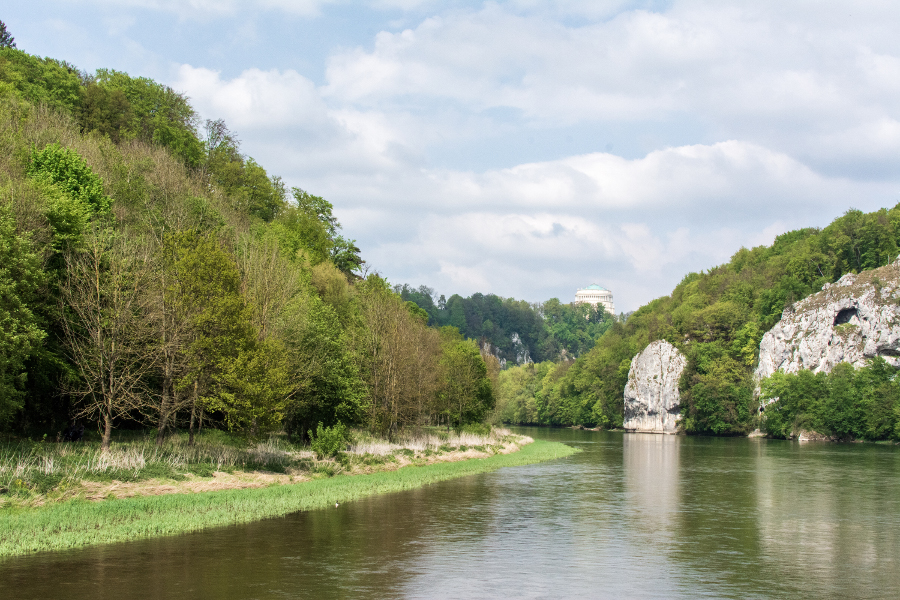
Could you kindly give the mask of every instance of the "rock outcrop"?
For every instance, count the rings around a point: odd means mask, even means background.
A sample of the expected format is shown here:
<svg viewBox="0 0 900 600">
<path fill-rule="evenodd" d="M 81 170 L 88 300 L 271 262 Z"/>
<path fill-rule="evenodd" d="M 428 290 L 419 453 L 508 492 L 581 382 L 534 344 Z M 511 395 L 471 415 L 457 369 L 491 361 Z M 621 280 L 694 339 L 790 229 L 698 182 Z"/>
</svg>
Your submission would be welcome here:
<svg viewBox="0 0 900 600">
<path fill-rule="evenodd" d="M 676 347 L 666 341 L 660 340 L 651 343 L 632 360 L 624 395 L 624 428 L 628 431 L 662 433 L 676 433 L 680 398 L 678 386 L 681 375 L 686 363 L 686 358 Z"/>
<path fill-rule="evenodd" d="M 837 363 L 848 362 L 857 367 L 863 366 L 872 358 L 880 356 L 893 366 L 900 368 L 900 264 L 900 259 L 889 265 L 857 274 L 847 274 L 833 284 L 827 284 L 818 292 L 784 310 L 782 318 L 763 338 L 760 345 L 760 360 L 755 374 L 758 382 L 777 371 L 795 373 L 802 369 L 817 372 L 830 372 Z"/>
</svg>

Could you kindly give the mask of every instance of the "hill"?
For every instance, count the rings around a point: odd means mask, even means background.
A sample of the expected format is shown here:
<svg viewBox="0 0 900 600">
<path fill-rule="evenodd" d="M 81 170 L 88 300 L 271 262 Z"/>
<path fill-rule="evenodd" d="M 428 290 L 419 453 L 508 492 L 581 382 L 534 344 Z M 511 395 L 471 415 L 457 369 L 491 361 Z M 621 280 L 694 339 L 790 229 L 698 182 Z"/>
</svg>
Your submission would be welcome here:
<svg viewBox="0 0 900 600">
<path fill-rule="evenodd" d="M 757 426 L 753 375 L 761 337 L 780 319 L 783 309 L 845 275 L 890 264 L 900 252 L 900 205 L 868 213 L 851 209 L 823 229 L 809 228 L 792 231 L 777 237 L 772 245 L 738 250 L 728 263 L 697 273 L 687 274 L 670 295 L 657 299 L 638 309 L 624 323 L 614 322 L 591 350 L 572 363 L 543 364 L 512 369 L 501 374 L 497 417 L 508 422 L 613 427 L 622 426 L 623 395 L 631 359 L 653 340 L 665 339 L 685 353 L 689 360 L 681 381 L 683 427 L 687 433 L 730 435 L 746 433 Z"/>
<path fill-rule="evenodd" d="M 56 437 L 74 419 L 96 424 L 107 447 L 113 427 L 153 427 L 160 441 L 174 428 L 219 427 L 253 438 L 281 428 L 301 439 L 319 424 L 355 424 L 389 437 L 406 427 L 436 424 L 461 426 L 481 420 L 494 405 L 495 358 L 481 356 L 478 345 L 451 328 L 434 329 L 378 276 L 360 277 L 361 258 L 353 240 L 343 238 L 329 201 L 284 183 L 242 152 L 235 136 L 221 120 L 200 121 L 186 97 L 153 80 L 104 69 L 88 75 L 68 63 L 0 47 L 0 429 L 10 435 Z"/>
</svg>

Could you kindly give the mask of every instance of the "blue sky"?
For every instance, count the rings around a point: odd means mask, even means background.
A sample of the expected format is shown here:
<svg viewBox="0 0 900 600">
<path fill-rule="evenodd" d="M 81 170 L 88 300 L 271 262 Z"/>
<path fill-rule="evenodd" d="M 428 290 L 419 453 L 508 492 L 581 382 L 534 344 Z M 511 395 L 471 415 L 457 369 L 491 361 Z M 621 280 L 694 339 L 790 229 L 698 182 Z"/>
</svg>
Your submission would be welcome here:
<svg viewBox="0 0 900 600">
<path fill-rule="evenodd" d="M 331 200 L 348 236 L 356 238 L 371 266 L 396 283 L 427 284 L 443 294 L 485 292 L 535 301 L 556 297 L 570 301 L 576 288 L 595 282 L 612 289 L 619 310 L 631 310 L 669 291 L 687 273 L 721 264 L 741 247 L 770 243 L 777 234 L 799 227 L 825 225 L 851 207 L 868 211 L 900 202 L 900 9 L 895 2 L 739 2 L 578 0 L 486 2 L 275 0 L 47 0 L 7 3 L 0 14 L 22 50 L 66 60 L 83 69 L 113 68 L 153 78 L 188 94 L 203 118 L 223 118 L 242 141 L 242 150 L 289 183 Z"/>
</svg>

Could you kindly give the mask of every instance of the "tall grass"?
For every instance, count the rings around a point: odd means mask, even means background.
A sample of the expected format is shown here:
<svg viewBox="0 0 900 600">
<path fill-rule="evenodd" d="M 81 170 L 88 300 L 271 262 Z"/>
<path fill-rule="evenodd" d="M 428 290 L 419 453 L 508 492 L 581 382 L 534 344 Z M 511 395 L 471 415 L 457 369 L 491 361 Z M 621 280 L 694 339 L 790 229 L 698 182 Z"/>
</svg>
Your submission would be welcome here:
<svg viewBox="0 0 900 600">
<path fill-rule="evenodd" d="M 64 481 L 76 482 L 85 479 L 109 479 L 132 480 L 157 476 L 176 476 L 182 472 L 196 472 L 198 466 L 206 467 L 205 472 L 239 469 L 281 471 L 303 454 L 284 441 L 274 438 L 248 448 L 238 447 L 216 436 L 198 437 L 197 443 L 190 447 L 182 436 L 172 436 L 159 446 L 154 438 L 148 437 L 115 444 L 104 453 L 98 443 L 43 443 L 21 442 L 14 444 L 0 445 L 0 493 L 15 493 L 18 489 L 42 493 Z"/>
<path fill-rule="evenodd" d="M 214 527 L 248 522 L 298 511 L 323 508 L 373 495 L 405 490 L 449 479 L 569 456 L 578 451 L 562 444 L 536 440 L 515 453 L 494 455 L 487 458 L 410 467 L 367 475 L 343 476 L 275 487 L 118 499 L 101 502 L 73 501 L 24 510 L 20 509 L 0 511 L 0 557 L 179 534 Z"/>
<path fill-rule="evenodd" d="M 463 432 L 446 432 L 438 430 L 406 433 L 401 435 L 393 442 L 371 437 L 361 433 L 355 436 L 355 442 L 350 447 L 350 452 L 355 454 L 362 455 L 368 454 L 378 456 L 389 455 L 405 449 L 415 452 L 437 451 L 443 449 L 470 447 L 496 446 L 513 440 L 510 430 L 503 428 L 494 428 L 486 435 Z"/>
</svg>

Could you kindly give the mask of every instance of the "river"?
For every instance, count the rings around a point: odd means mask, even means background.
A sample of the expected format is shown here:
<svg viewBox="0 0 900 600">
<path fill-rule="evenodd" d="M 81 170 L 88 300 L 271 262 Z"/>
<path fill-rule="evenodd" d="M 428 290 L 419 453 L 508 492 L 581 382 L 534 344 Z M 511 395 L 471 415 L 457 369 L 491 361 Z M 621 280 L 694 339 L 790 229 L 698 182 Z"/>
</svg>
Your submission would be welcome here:
<svg viewBox="0 0 900 600">
<path fill-rule="evenodd" d="M 897 598 L 900 594 L 900 447 L 868 444 L 803 443 L 755 439 L 706 438 L 520 428 L 520 432 L 577 446 L 585 452 L 563 460 L 497 471 L 321 510 L 183 536 L 17 558 L 0 562 L 0 589 L 6 599 L 214 598 L 218 599 L 331 598 Z"/>
</svg>

